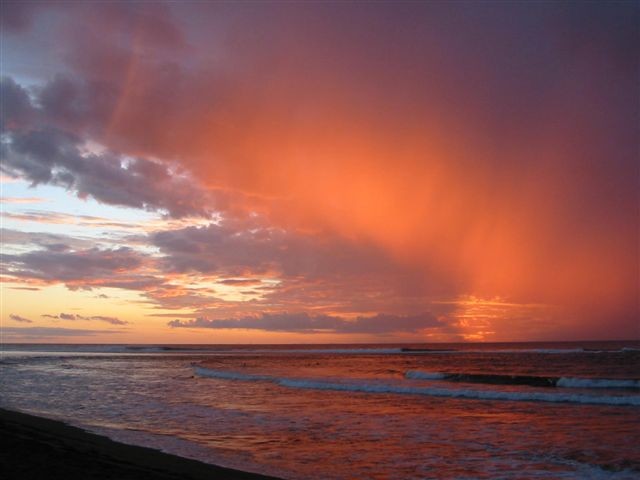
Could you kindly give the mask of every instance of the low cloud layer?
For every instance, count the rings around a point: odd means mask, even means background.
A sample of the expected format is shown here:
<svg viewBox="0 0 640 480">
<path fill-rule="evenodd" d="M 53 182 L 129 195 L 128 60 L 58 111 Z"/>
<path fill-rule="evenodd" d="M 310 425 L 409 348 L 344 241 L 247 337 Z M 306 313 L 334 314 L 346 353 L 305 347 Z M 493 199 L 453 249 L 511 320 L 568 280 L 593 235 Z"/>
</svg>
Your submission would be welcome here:
<svg viewBox="0 0 640 480">
<path fill-rule="evenodd" d="M 81 249 L 58 248 L 54 245 L 52 249 L 31 251 L 23 254 L 0 254 L 0 260 L 3 274 L 18 279 L 35 280 L 45 283 L 63 283 L 72 288 L 88 288 L 102 286 L 112 286 L 124 288 L 137 289 L 160 283 L 160 279 L 144 274 L 136 274 L 136 270 L 144 266 L 145 256 L 130 248 L 124 247 L 113 249 L 101 249 L 97 248 Z"/>
<path fill-rule="evenodd" d="M 150 240 L 165 256 L 163 260 L 166 270 L 179 273 L 193 272 L 206 273 L 223 273 L 227 275 L 241 275 L 247 273 L 277 272 L 285 277 L 304 276 L 315 278 L 338 273 L 342 275 L 375 274 L 392 271 L 394 264 L 385 252 L 372 245 L 351 242 L 338 236 L 298 234 L 260 224 L 232 222 L 157 232 L 150 236 Z"/>
<path fill-rule="evenodd" d="M 351 320 L 342 317 L 329 315 L 312 315 L 304 312 L 300 313 L 265 313 L 255 316 L 248 316 L 236 319 L 230 319 L 210 320 L 203 318 L 188 320 L 171 320 L 168 325 L 175 328 L 239 329 L 258 330 L 276 332 L 314 333 L 363 334 L 415 333 L 427 329 L 440 328 L 444 326 L 444 322 L 430 313 L 408 316 L 382 314 L 366 317 L 362 316 Z"/>
<path fill-rule="evenodd" d="M 25 339 L 67 337 L 78 337 L 93 336 L 105 334 L 119 334 L 123 332 L 108 330 L 100 330 L 76 329 L 57 327 L 3 327 L 2 332 L 5 338 L 15 340 Z"/>
</svg>

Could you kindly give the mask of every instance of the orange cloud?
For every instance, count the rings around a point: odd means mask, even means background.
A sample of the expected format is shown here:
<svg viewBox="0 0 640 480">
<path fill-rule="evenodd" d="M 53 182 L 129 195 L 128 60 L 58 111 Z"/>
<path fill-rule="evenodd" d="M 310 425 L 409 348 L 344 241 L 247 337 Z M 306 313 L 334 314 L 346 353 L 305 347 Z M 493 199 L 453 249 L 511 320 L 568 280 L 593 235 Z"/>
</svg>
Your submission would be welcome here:
<svg viewBox="0 0 640 480">
<path fill-rule="evenodd" d="M 272 7 L 268 22 L 259 21 L 260 5 L 240 15 L 221 4 L 213 14 L 202 7 L 213 23 L 197 32 L 199 51 L 171 19 L 169 9 L 151 7 L 153 15 L 137 15 L 128 30 L 119 20 L 130 11 L 109 6 L 94 31 L 75 30 L 77 48 L 68 54 L 75 75 L 91 86 L 99 80 L 108 84 L 112 102 L 78 116 L 57 120 L 118 152 L 180 164 L 213 191 L 231 192 L 221 209 L 227 222 L 245 222 L 253 213 L 275 228 L 317 239 L 316 246 L 322 251 L 324 240 L 340 237 L 365 249 L 374 246 L 401 272 L 420 271 L 412 277 L 423 298 L 442 298 L 442 293 L 506 299 L 517 304 L 549 304 L 565 313 L 554 320 L 586 334 L 605 334 L 604 322 L 611 317 L 626 336 L 637 330 L 638 307 L 637 106 L 638 55 L 629 55 L 630 22 L 594 29 L 581 18 L 550 9 L 553 25 L 537 10 L 514 6 L 510 14 L 527 22 L 504 22 L 503 11 L 483 17 L 488 24 L 476 25 L 429 4 L 391 13 L 383 7 L 344 7 L 338 15 L 322 6 Z M 166 260 L 182 260 L 183 270 L 213 261 L 191 249 Z M 256 274 L 255 265 L 245 266 L 242 248 L 228 269 L 228 275 Z M 282 252 L 269 250 L 261 265 L 266 272 Z M 530 41 L 546 31 L 548 48 L 533 49 Z M 316 297 L 328 303 L 331 289 L 321 288 Z M 80 18 L 94 17 L 101 10 L 94 6 Z M 197 11 L 185 17 L 196 23 Z M 283 289 L 297 287 L 291 278 Z"/>
</svg>

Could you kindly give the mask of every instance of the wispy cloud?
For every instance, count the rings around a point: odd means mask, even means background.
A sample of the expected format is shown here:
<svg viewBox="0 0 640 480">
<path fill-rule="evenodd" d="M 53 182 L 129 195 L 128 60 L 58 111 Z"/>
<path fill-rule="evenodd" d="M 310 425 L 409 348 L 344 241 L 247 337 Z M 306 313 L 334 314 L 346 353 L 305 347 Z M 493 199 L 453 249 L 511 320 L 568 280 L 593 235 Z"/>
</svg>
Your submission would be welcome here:
<svg viewBox="0 0 640 480">
<path fill-rule="evenodd" d="M 130 323 L 120 319 L 116 317 L 111 316 L 97 315 L 86 316 L 77 314 L 61 313 L 59 314 L 44 314 L 40 316 L 52 319 L 56 319 L 72 321 L 78 320 L 91 321 L 98 321 L 108 323 L 114 325 L 126 325 Z"/>
<path fill-rule="evenodd" d="M 33 323 L 33 321 L 27 318 L 23 317 L 19 315 L 14 314 L 10 314 L 9 317 L 12 320 L 22 323 Z"/>
<path fill-rule="evenodd" d="M 258 279 L 236 279 L 231 278 L 227 279 L 223 279 L 216 282 L 224 285 L 241 286 L 253 286 L 262 285 L 262 282 Z"/>
<path fill-rule="evenodd" d="M 0 235 L 3 245 L 34 246 L 43 247 L 49 250 L 57 250 L 59 251 L 71 249 L 80 249 L 95 246 L 95 240 L 60 234 L 56 234 L 40 231 L 32 232 L 28 232 L 4 228 L 0 228 Z"/>
<path fill-rule="evenodd" d="M 85 215 L 77 215 L 51 211 L 41 210 L 29 210 L 18 212 L 2 212 L 2 217 L 10 220 L 48 224 L 66 224 L 90 227 L 99 227 L 113 229 L 140 229 L 139 224 L 132 222 L 129 223 L 116 221 L 105 218 Z"/>
<path fill-rule="evenodd" d="M 0 203 L 7 204 L 31 204 L 44 203 L 50 201 L 44 198 L 36 197 L 0 197 Z"/>
<path fill-rule="evenodd" d="M 15 183 L 19 181 L 19 179 L 15 178 L 16 177 L 5 175 L 7 174 L 0 173 L 0 184 L 6 184 Z"/>
</svg>

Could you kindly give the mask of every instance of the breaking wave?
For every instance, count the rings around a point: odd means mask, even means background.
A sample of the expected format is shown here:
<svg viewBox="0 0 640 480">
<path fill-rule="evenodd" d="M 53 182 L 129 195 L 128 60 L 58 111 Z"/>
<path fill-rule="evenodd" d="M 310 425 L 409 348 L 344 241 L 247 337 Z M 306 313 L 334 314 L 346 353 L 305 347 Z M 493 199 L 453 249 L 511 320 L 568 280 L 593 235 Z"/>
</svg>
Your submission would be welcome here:
<svg viewBox="0 0 640 480">
<path fill-rule="evenodd" d="M 405 378 L 416 380 L 444 380 L 454 382 L 476 383 L 506 385 L 524 385 L 538 387 L 586 388 L 593 388 L 634 389 L 640 388 L 640 380 L 632 379 L 581 378 L 565 377 L 552 377 L 517 375 L 460 373 L 447 373 L 416 370 L 410 370 L 405 373 Z"/>
<path fill-rule="evenodd" d="M 640 396 L 625 396 L 532 392 L 522 392 L 491 390 L 457 389 L 433 387 L 421 387 L 384 383 L 372 383 L 360 382 L 354 379 L 348 379 L 344 381 L 330 381 L 279 377 L 251 374 L 205 368 L 196 365 L 193 370 L 197 376 L 228 380 L 245 381 L 266 381 L 288 388 L 341 391 L 382 394 L 417 395 L 440 397 L 503 401 L 517 401 L 590 404 L 595 405 L 630 406 L 640 406 Z"/>
<path fill-rule="evenodd" d="M 219 370 L 210 369 L 198 366 L 194 366 L 194 371 L 197 376 L 221 379 L 248 381 L 275 381 L 274 377 L 264 375 L 246 374 L 235 372 Z"/>
<path fill-rule="evenodd" d="M 628 379 L 615 379 L 593 378 L 580 378 L 562 377 L 556 382 L 556 386 L 568 388 L 621 388 L 625 389 L 632 388 L 636 389 L 640 387 L 640 380 Z"/>
<path fill-rule="evenodd" d="M 295 354 L 348 354 L 379 355 L 398 354 L 402 353 L 402 348 L 329 348 L 325 349 L 321 348 L 308 348 L 306 349 L 269 349 L 247 350 L 248 353 L 261 353 L 282 354 L 286 354 L 290 353 Z"/>
<path fill-rule="evenodd" d="M 438 372 L 433 372 L 414 370 L 410 370 L 405 373 L 405 377 L 409 379 L 426 380 L 442 380 L 447 378 L 447 374 Z"/>
</svg>

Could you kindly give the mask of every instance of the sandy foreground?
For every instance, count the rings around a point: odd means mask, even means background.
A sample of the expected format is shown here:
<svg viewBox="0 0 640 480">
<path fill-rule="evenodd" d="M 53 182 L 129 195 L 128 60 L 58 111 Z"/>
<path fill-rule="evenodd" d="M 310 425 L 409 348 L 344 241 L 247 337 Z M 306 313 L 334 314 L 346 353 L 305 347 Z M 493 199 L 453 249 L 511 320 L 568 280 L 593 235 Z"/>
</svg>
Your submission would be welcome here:
<svg viewBox="0 0 640 480">
<path fill-rule="evenodd" d="M 53 479 L 111 479 L 115 480 L 170 479 L 215 479 L 278 480 L 271 477 L 216 466 L 160 452 L 156 450 L 114 442 L 106 437 L 90 433 L 60 422 L 8 410 L 0 409 L 0 478 L 8 480 Z"/>
</svg>

